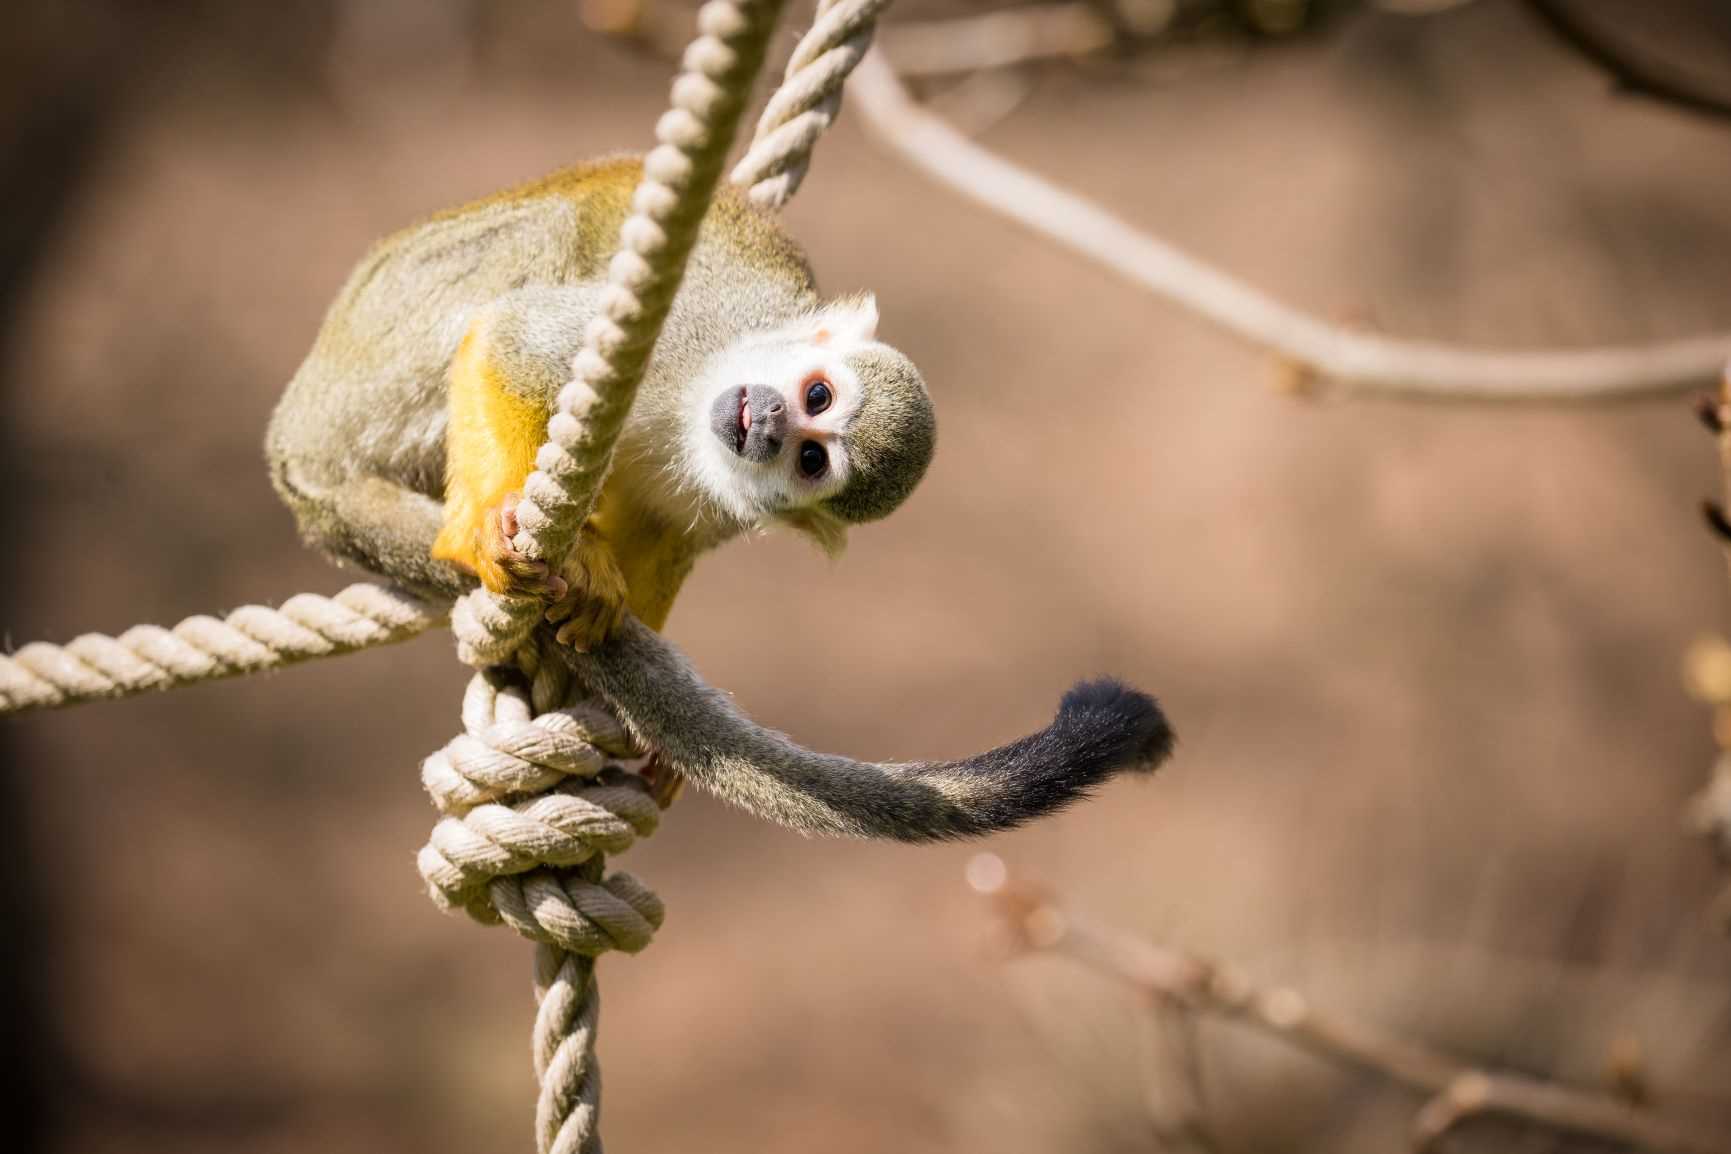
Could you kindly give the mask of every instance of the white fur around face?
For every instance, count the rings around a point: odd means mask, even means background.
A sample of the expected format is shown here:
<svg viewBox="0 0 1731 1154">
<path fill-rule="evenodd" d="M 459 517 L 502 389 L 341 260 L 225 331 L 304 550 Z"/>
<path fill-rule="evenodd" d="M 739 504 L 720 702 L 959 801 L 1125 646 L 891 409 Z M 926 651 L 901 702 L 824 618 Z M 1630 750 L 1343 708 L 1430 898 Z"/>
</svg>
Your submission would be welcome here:
<svg viewBox="0 0 1731 1154">
<path fill-rule="evenodd" d="M 861 383 L 844 360 L 850 353 L 874 343 L 878 311 L 870 295 L 839 301 L 781 328 L 742 339 L 710 360 L 688 391 L 681 463 L 684 479 L 741 526 L 758 527 L 775 513 L 810 506 L 840 491 L 846 482 L 848 465 L 844 433 L 861 400 Z M 803 399 L 807 384 L 821 375 L 834 395 L 829 409 L 808 419 L 810 439 L 819 440 L 828 451 L 829 469 L 815 481 L 800 477 L 795 466 L 799 438 L 791 437 L 776 461 L 759 464 L 740 458 L 713 433 L 709 418 L 717 394 L 746 385 L 770 384 L 781 392 L 791 411 L 804 414 Z"/>
</svg>

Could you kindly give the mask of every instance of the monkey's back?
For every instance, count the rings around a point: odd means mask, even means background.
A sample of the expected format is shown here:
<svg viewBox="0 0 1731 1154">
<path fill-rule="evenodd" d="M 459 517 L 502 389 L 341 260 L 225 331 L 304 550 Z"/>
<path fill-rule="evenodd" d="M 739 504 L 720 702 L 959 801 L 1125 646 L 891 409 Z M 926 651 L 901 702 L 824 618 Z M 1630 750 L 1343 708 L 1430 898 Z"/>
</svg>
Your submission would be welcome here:
<svg viewBox="0 0 1731 1154">
<path fill-rule="evenodd" d="M 612 157 L 565 169 L 538 180 L 444 212 L 383 239 L 360 261 L 328 310 L 312 349 L 283 394 L 267 432 L 267 451 L 280 492 L 295 507 L 303 494 L 357 475 L 381 476 L 437 499 L 443 491 L 446 372 L 476 310 L 510 291 L 538 285 L 594 286 L 597 297 L 643 167 L 639 157 Z M 729 188 L 720 193 L 702 228 L 671 323 L 697 326 L 699 340 L 754 323 L 814 294 L 811 272 L 801 248 L 769 218 Z"/>
</svg>

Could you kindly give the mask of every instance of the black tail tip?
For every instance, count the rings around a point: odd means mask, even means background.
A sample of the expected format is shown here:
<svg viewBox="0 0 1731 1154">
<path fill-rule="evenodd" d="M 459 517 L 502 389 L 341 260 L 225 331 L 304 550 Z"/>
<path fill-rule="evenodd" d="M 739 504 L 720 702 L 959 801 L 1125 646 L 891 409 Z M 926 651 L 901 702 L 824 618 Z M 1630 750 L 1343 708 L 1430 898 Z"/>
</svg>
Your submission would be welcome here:
<svg viewBox="0 0 1731 1154">
<path fill-rule="evenodd" d="M 1152 770 L 1169 757 L 1175 744 L 1176 736 L 1164 713 L 1153 697 L 1110 677 L 1078 683 L 1065 694 L 1059 706 L 1058 721 L 1092 734 L 1110 749 L 1100 751 L 1121 768 Z"/>
</svg>

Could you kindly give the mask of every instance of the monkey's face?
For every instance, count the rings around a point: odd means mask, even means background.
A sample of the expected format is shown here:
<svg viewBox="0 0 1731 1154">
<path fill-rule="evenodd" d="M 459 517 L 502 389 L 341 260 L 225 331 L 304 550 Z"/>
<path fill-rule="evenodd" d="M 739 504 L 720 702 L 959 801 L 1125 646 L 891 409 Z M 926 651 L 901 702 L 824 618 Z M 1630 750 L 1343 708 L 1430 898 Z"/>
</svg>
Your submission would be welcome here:
<svg viewBox="0 0 1731 1154">
<path fill-rule="evenodd" d="M 743 521 L 758 522 L 767 516 L 813 506 L 840 491 L 848 479 L 847 431 L 862 399 L 860 381 L 845 359 L 849 351 L 871 341 L 876 319 L 875 306 L 857 301 L 835 305 L 782 330 L 740 342 L 706 370 L 700 394 L 693 398 L 697 428 L 691 428 L 697 479 L 710 496 Z"/>
<path fill-rule="evenodd" d="M 748 506 L 755 517 L 818 503 L 838 491 L 846 481 L 848 466 L 846 430 L 860 399 L 858 380 L 842 359 L 820 346 L 792 344 L 766 349 L 744 382 L 720 387 L 708 404 L 708 427 L 718 468 L 707 471 L 712 493 L 729 504 Z"/>
</svg>

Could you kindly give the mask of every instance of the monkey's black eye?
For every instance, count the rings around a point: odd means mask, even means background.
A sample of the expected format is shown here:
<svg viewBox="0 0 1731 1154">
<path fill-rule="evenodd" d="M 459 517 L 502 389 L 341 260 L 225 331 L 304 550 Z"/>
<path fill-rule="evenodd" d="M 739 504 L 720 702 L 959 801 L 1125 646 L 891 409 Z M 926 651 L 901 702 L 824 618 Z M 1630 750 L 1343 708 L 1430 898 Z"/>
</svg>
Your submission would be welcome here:
<svg viewBox="0 0 1731 1154">
<path fill-rule="evenodd" d="M 800 448 L 798 458 L 798 467 L 801 474 L 808 479 L 813 479 L 821 475 L 827 467 L 828 461 L 826 452 L 822 445 L 814 441 L 805 441 Z"/>
<path fill-rule="evenodd" d="M 805 403 L 808 414 L 816 415 L 826 410 L 832 402 L 832 392 L 827 382 L 821 379 L 812 381 L 808 386 L 805 395 Z"/>
</svg>

